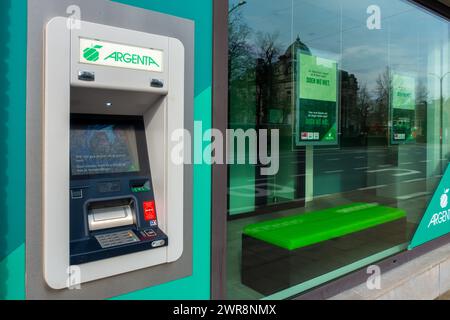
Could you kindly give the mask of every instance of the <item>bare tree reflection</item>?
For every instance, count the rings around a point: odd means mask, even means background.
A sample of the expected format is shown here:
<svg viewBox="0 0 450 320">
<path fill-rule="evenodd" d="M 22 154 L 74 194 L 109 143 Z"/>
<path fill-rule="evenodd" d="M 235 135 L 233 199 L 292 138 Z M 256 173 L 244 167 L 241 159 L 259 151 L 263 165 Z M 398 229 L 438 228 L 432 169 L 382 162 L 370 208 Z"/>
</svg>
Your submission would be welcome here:
<svg viewBox="0 0 450 320">
<path fill-rule="evenodd" d="M 256 84 L 256 95 L 257 117 L 257 124 L 260 125 L 268 122 L 267 116 L 268 112 L 267 111 L 276 104 L 275 80 L 274 78 L 276 62 L 277 62 L 281 51 L 278 41 L 279 33 L 268 34 L 258 33 L 256 43 L 256 53 L 257 57 L 255 82 Z"/>
</svg>

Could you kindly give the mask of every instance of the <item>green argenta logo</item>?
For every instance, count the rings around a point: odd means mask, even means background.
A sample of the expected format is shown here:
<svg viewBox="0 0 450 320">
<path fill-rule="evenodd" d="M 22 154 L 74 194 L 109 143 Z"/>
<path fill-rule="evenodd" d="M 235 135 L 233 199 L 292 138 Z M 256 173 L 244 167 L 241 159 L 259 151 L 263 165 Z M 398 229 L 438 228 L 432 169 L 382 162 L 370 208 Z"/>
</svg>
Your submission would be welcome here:
<svg viewBox="0 0 450 320">
<path fill-rule="evenodd" d="M 428 224 L 428 228 L 439 225 L 446 222 L 450 221 L 450 210 L 446 210 L 449 203 L 448 198 L 448 194 L 450 190 L 449 188 L 445 188 L 444 193 L 440 196 L 439 200 L 441 209 L 438 213 L 433 214 Z"/>
<path fill-rule="evenodd" d="M 128 46 L 111 43 L 95 41 L 91 41 L 86 39 L 80 39 L 81 58 L 84 62 L 93 64 L 143 70 L 152 70 L 161 71 L 162 60 L 162 52 L 158 50 Z"/>
<path fill-rule="evenodd" d="M 159 68 L 161 66 L 151 57 L 142 55 L 116 51 L 112 53 L 103 60 L 108 60 L 113 59 L 114 61 L 129 64 L 147 66 L 151 66 L 153 65 Z"/>
<path fill-rule="evenodd" d="M 94 62 L 98 61 L 100 56 L 99 49 L 103 48 L 104 47 L 99 45 L 95 45 L 84 49 L 83 54 L 83 56 L 87 61 Z"/>
</svg>

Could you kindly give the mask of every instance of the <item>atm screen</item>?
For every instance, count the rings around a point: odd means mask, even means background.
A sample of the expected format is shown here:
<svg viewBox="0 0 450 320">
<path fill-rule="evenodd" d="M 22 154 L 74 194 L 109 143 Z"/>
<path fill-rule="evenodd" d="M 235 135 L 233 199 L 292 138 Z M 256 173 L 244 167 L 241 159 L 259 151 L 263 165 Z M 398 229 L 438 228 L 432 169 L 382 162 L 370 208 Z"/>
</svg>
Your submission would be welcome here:
<svg viewBox="0 0 450 320">
<path fill-rule="evenodd" d="M 140 168 L 136 133 L 136 129 L 134 125 L 124 124 L 110 124 L 79 124 L 72 126 L 70 135 L 71 143 L 70 153 L 71 163 L 71 171 L 73 176 L 128 173 L 139 172 Z"/>
</svg>

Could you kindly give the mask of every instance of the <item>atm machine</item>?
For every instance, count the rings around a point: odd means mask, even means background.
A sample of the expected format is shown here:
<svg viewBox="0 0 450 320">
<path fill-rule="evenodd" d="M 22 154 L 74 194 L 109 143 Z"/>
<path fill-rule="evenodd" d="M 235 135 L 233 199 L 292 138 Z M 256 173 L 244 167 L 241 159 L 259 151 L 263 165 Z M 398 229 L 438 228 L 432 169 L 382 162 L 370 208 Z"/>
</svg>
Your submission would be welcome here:
<svg viewBox="0 0 450 320">
<path fill-rule="evenodd" d="M 184 166 L 171 162 L 170 155 L 175 142 L 170 139 L 175 130 L 184 129 L 184 46 L 178 39 L 82 21 L 79 29 L 67 29 L 67 18 L 56 17 L 47 24 L 45 40 L 44 149 L 43 179 L 44 183 L 43 219 L 44 227 L 44 276 L 48 285 L 54 289 L 63 289 L 75 284 L 70 277 L 73 270 L 78 270 L 79 278 L 76 282 L 83 283 L 176 261 L 183 254 L 183 187 Z"/>
<path fill-rule="evenodd" d="M 144 121 L 142 117 L 122 116 L 108 116 L 85 114 L 71 114 L 70 133 L 70 168 L 71 172 L 70 189 L 70 264 L 76 265 L 131 253 L 167 246 L 169 240 L 166 234 L 159 228 L 145 133 Z"/>
</svg>

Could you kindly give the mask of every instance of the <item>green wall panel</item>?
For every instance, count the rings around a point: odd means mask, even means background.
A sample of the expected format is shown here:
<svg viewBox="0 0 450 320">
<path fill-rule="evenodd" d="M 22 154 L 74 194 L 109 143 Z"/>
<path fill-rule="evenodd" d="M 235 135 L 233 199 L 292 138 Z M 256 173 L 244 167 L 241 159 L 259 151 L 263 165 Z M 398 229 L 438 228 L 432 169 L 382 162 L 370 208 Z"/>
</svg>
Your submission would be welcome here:
<svg viewBox="0 0 450 320">
<path fill-rule="evenodd" d="M 0 299 L 13 300 L 21 300 L 25 299 L 25 265 L 24 261 L 25 253 L 25 244 L 22 244 L 10 254 L 0 262 L 0 270 L 2 277 L 2 286 L 0 289 Z"/>
<path fill-rule="evenodd" d="M 24 298 L 25 286 L 25 256 L 24 252 L 25 228 L 25 147 L 26 133 L 25 129 L 26 81 L 26 36 L 27 28 L 26 19 L 27 15 L 26 0 L 1 0 L 0 5 L 0 36 L 1 40 L 0 44 L 2 56 L 0 62 L 0 196 L 0 298 L 19 299 Z"/>
</svg>

